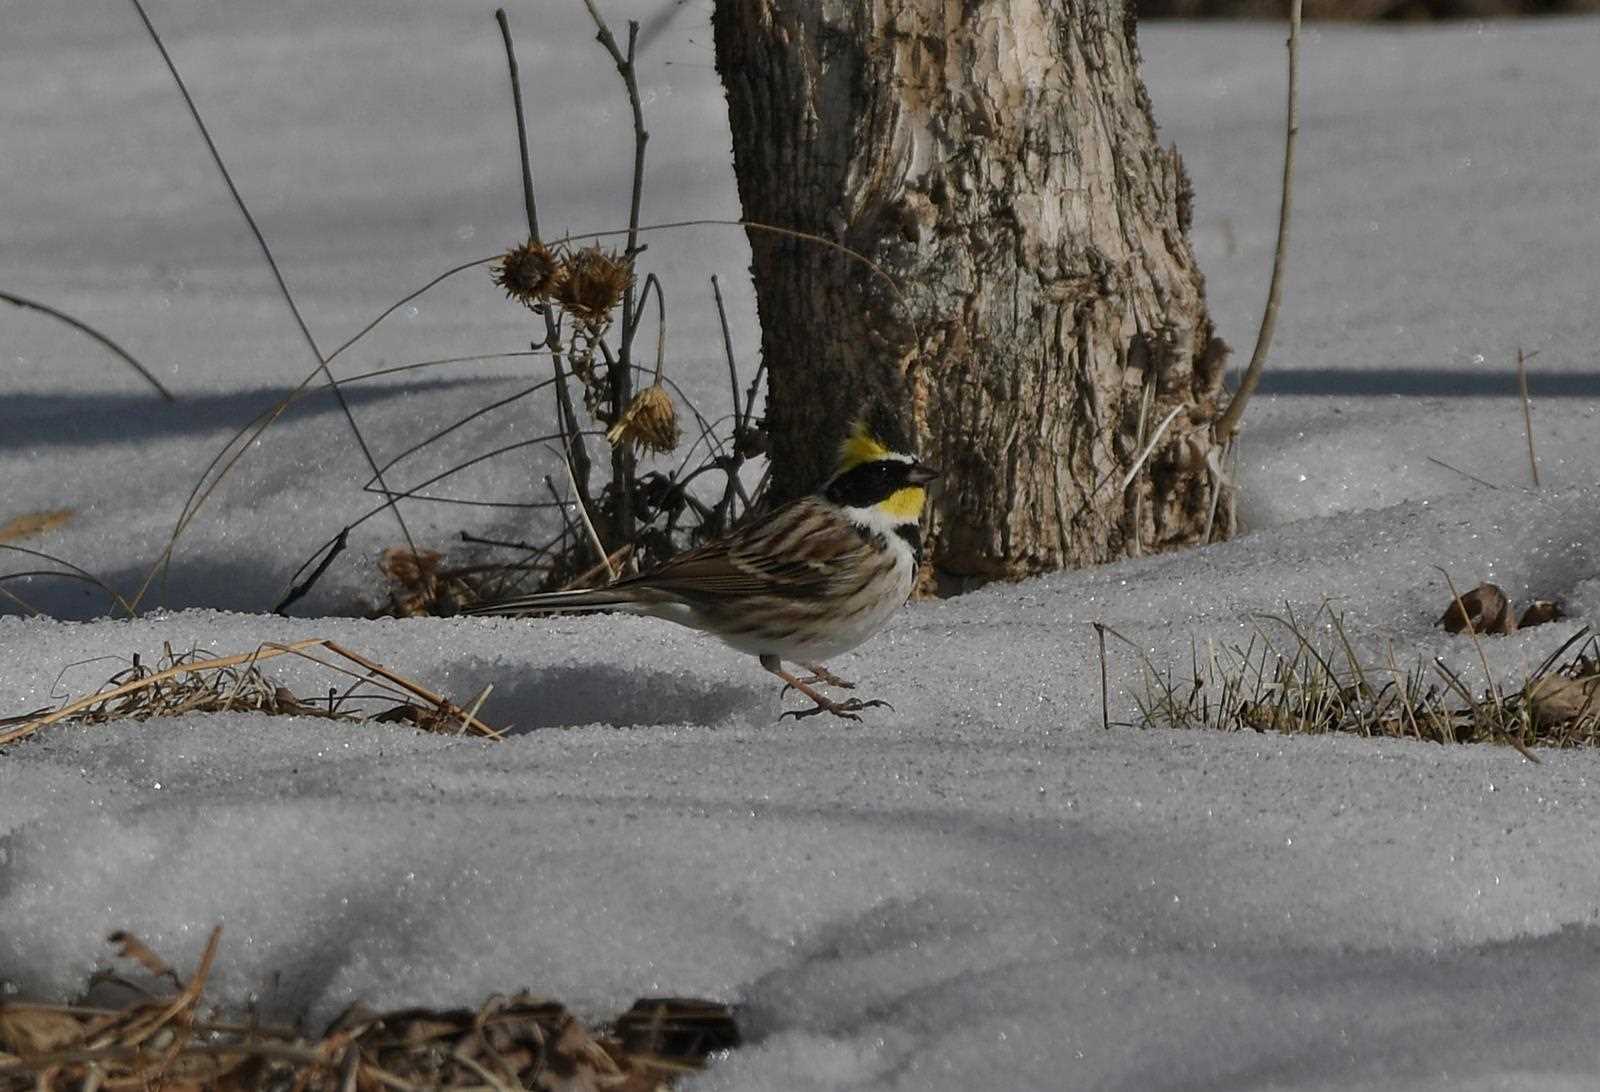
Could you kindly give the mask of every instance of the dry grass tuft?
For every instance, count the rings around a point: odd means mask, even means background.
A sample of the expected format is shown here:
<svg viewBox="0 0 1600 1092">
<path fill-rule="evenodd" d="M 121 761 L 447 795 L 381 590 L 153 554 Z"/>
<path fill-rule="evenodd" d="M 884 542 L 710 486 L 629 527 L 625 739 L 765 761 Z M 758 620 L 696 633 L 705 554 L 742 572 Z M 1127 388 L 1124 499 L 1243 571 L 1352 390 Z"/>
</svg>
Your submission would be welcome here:
<svg viewBox="0 0 1600 1092">
<path fill-rule="evenodd" d="M 194 977 L 186 984 L 151 950 L 126 932 L 110 938 L 152 976 L 172 980 L 173 996 L 156 996 L 142 988 L 121 1008 L 0 1002 L 0 1092 L 59 1087 L 177 1092 L 291 1089 L 300 1092 L 447 1089 L 536 1089 L 551 1092 L 652 1092 L 669 1089 L 677 1078 L 701 1070 L 712 1054 L 739 1046 L 740 1035 L 728 1006 L 697 999 L 642 999 L 608 1031 L 583 1027 L 561 1004 L 525 994 L 489 997 L 477 1010 L 416 1008 L 381 1014 L 353 1005 L 314 1040 L 287 1029 L 201 1017 L 198 1006 L 220 942 L 221 927 L 212 933 Z"/>
<path fill-rule="evenodd" d="M 1193 644 L 1190 670 L 1185 678 L 1156 667 L 1140 648 L 1142 687 L 1135 697 L 1143 727 L 1319 734 L 1337 732 L 1451 743 L 1504 743 L 1531 758 L 1530 747 L 1570 748 L 1600 745 L 1600 640 L 1586 626 L 1567 641 L 1513 691 L 1495 687 L 1475 694 L 1441 658 L 1400 668 L 1391 647 L 1382 663 L 1363 663 L 1346 632 L 1341 615 L 1326 604 L 1306 623 L 1289 610 L 1285 616 L 1261 615 L 1246 645 Z M 1282 647 L 1261 623 L 1273 622 L 1290 637 Z M 1105 631 L 1138 649 L 1113 630 Z"/>
<path fill-rule="evenodd" d="M 425 731 L 501 738 L 504 734 L 477 719 L 475 712 L 482 696 L 465 710 L 417 683 L 331 641 L 314 638 L 290 644 L 264 643 L 251 653 L 216 657 L 197 649 L 175 654 L 169 643 L 153 669 L 135 656 L 131 666 L 115 675 L 95 691 L 50 711 L 38 710 L 23 716 L 0 719 L 0 746 L 27 738 L 52 724 L 66 722 L 97 724 L 128 718 L 140 720 L 198 712 L 250 711 L 277 715 L 318 717 L 357 722 L 405 722 Z M 306 700 L 270 680 L 258 666 L 260 661 L 291 654 L 322 666 L 342 679 L 345 688 L 330 687 L 326 699 Z M 325 652 L 344 662 L 322 657 Z"/>
</svg>

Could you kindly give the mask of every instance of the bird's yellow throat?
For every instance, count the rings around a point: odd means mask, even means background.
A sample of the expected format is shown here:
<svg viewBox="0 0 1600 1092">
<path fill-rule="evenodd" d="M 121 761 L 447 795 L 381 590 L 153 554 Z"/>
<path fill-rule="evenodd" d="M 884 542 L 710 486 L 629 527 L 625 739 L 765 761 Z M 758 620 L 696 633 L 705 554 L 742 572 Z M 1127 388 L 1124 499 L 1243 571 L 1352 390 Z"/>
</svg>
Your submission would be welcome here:
<svg viewBox="0 0 1600 1092">
<path fill-rule="evenodd" d="M 877 505 L 878 510 L 898 522 L 907 522 L 919 519 L 925 502 L 925 490 L 919 486 L 901 488 Z"/>
</svg>

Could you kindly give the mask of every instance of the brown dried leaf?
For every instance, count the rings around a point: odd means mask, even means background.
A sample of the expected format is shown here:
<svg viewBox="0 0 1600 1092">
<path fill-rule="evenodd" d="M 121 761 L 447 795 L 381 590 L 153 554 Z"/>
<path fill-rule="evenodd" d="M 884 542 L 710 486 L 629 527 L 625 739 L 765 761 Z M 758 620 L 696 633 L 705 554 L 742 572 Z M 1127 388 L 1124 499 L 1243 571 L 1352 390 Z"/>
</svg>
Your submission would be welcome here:
<svg viewBox="0 0 1600 1092">
<path fill-rule="evenodd" d="M 1565 612 L 1557 601 L 1540 599 L 1532 602 L 1517 621 L 1517 628 L 1522 629 L 1558 620 L 1565 617 Z"/>
<path fill-rule="evenodd" d="M 1586 717 L 1600 716 L 1600 674 L 1575 678 L 1551 673 L 1528 684 L 1526 695 L 1536 724 L 1542 727 L 1568 725 Z"/>
<path fill-rule="evenodd" d="M 1484 583 L 1451 602 L 1438 623 L 1449 633 L 1460 633 L 1468 629 L 1477 634 L 1508 634 L 1516 630 L 1516 623 L 1510 613 L 1509 602 L 1503 590 L 1491 583 Z"/>
<path fill-rule="evenodd" d="M 10 542 L 44 533 L 66 523 L 72 518 L 74 511 L 70 509 L 28 513 L 14 517 L 0 526 L 0 543 Z"/>
<path fill-rule="evenodd" d="M 39 1054 L 65 1048 L 81 1042 L 83 1027 L 79 1020 L 71 1015 L 49 1007 L 0 1003 L 0 1050 L 17 1055 Z"/>
</svg>

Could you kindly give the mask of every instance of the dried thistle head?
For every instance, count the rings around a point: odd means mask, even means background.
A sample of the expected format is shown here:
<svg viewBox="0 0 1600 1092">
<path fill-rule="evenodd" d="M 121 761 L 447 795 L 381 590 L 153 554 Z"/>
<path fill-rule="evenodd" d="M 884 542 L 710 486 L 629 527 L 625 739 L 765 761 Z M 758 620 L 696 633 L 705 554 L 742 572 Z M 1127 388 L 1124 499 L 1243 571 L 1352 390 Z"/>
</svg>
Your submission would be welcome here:
<svg viewBox="0 0 1600 1092">
<path fill-rule="evenodd" d="M 422 589 L 436 579 L 443 555 L 437 551 L 427 550 L 413 550 L 403 547 L 392 547 L 385 550 L 379 560 L 380 571 L 392 583 L 399 587 L 407 589 Z"/>
<path fill-rule="evenodd" d="M 436 551 L 403 547 L 392 547 L 383 551 L 378 566 L 389 585 L 389 600 L 379 613 L 402 617 L 450 615 L 476 601 L 476 592 L 462 578 L 443 568 L 444 555 Z"/>
<path fill-rule="evenodd" d="M 551 294 L 567 312 L 582 322 L 594 326 L 604 325 L 633 282 L 633 272 L 630 264 L 620 255 L 606 252 L 597 246 L 591 246 L 569 256 L 563 265 L 562 274 Z"/>
<path fill-rule="evenodd" d="M 506 251 L 490 270 L 496 284 L 503 288 L 508 296 L 519 300 L 530 307 L 549 298 L 559 285 L 564 273 L 564 269 L 559 252 L 549 248 L 535 238 Z"/>
<path fill-rule="evenodd" d="M 622 415 L 607 433 L 607 439 L 614 445 L 621 443 L 659 454 L 665 454 L 675 449 L 680 440 L 680 429 L 674 404 L 669 394 L 660 383 L 656 382 L 638 392 L 630 402 Z"/>
</svg>

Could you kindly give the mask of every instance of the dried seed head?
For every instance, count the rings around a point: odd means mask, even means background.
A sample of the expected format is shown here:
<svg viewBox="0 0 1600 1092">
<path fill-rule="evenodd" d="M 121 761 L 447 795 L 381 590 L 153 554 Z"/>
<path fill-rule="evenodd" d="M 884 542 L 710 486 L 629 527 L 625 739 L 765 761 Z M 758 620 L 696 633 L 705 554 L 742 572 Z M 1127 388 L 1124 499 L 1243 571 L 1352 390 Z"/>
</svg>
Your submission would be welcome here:
<svg viewBox="0 0 1600 1092">
<path fill-rule="evenodd" d="M 677 447 L 680 437 L 680 430 L 674 405 L 669 395 L 660 383 L 654 383 L 635 394 L 621 417 L 607 433 L 608 440 L 614 445 L 621 443 L 659 454 L 666 454 Z"/>
<path fill-rule="evenodd" d="M 392 547 L 385 550 L 379 560 L 380 571 L 393 584 L 406 590 L 419 590 L 429 586 L 437 577 L 443 555 L 437 551 L 427 550 L 413 550 L 403 547 Z"/>
<path fill-rule="evenodd" d="M 607 253 L 596 245 L 571 254 L 563 264 L 562 275 L 552 291 L 553 296 L 565 310 L 579 320 L 592 326 L 603 326 L 634 281 L 631 265 L 619 255 Z"/>
<path fill-rule="evenodd" d="M 563 266 L 558 252 L 552 250 L 537 240 L 530 240 L 507 251 L 490 270 L 495 283 L 504 289 L 509 297 L 515 298 L 529 306 L 549 298 L 558 286 L 563 274 Z"/>
</svg>

